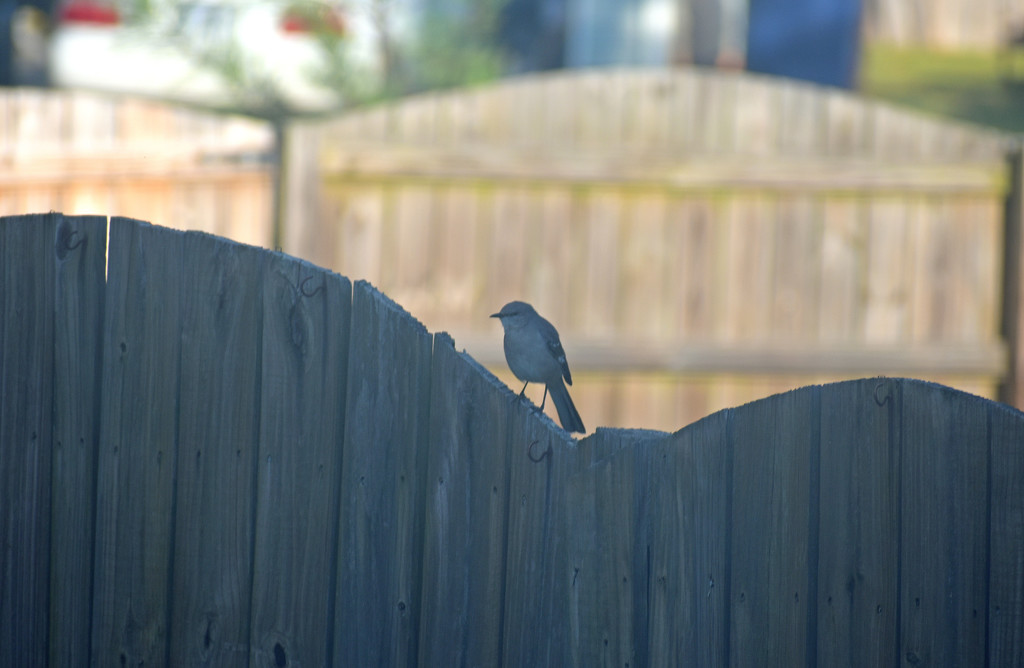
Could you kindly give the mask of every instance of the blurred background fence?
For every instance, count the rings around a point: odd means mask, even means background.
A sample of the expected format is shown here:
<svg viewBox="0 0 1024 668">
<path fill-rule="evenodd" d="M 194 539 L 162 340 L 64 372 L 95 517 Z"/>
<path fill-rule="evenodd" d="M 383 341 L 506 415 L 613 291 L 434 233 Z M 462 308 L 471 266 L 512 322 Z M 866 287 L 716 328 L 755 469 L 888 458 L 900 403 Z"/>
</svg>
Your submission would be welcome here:
<svg viewBox="0 0 1024 668">
<path fill-rule="evenodd" d="M 1021 180 L 1011 161 L 1018 148 L 1007 135 L 918 115 L 845 93 L 780 79 L 680 68 L 669 70 L 588 70 L 522 77 L 487 87 L 422 95 L 320 121 L 292 122 L 285 132 L 281 237 L 273 233 L 273 132 L 259 123 L 142 103 L 66 93 L 5 93 L 0 206 L 5 213 L 58 209 L 69 213 L 114 212 L 284 250 L 353 277 L 371 281 L 433 328 L 451 331 L 458 344 L 510 381 L 500 351 L 500 329 L 486 316 L 511 299 L 527 299 L 560 329 L 577 382 L 572 390 L 587 424 L 674 429 L 721 408 L 808 383 L 884 373 L 937 380 L 984 396 L 1017 402 L 1019 242 Z"/>
<path fill-rule="evenodd" d="M 604 429 L 576 443 L 440 335 L 434 335 L 375 289 L 293 258 L 198 233 L 184 233 L 117 218 L 81 217 L 53 214 L 0 219 L 0 488 L 4 511 L 0 516 L 0 664 L 12 666 L 455 666 L 735 665 L 846 666 L 909 664 L 1019 666 L 1024 658 L 1024 416 L 996 403 L 917 380 L 871 379 L 800 390 L 720 412 L 674 433 Z"/>
<path fill-rule="evenodd" d="M 0 90 L 0 216 L 54 210 L 83 213 L 105 213 L 113 211 L 125 216 L 143 218 L 162 225 L 221 234 L 246 243 L 269 245 L 272 231 L 271 153 L 273 134 L 269 124 L 237 116 L 222 115 L 140 99 L 86 93 L 25 88 Z"/>
<path fill-rule="evenodd" d="M 932 378 L 993 398 L 1009 373 L 1002 327 L 1006 202 L 1011 191 L 1010 140 L 1004 135 L 908 113 L 845 93 L 778 79 L 679 68 L 675 70 L 595 70 L 527 77 L 480 89 L 425 95 L 316 123 L 292 126 L 287 150 L 290 180 L 284 246 L 298 255 L 375 283 L 434 328 L 445 328 L 478 359 L 501 370 L 500 336 L 484 317 L 511 299 L 524 298 L 559 327 L 577 383 L 573 396 L 595 424 L 673 428 L 714 410 L 809 382 L 884 373 Z"/>
<path fill-rule="evenodd" d="M 864 36 L 872 42 L 922 46 L 944 49 L 989 50 L 1005 45 L 1008 37 L 1024 30 L 1024 7 L 1015 0 L 964 0 L 940 2 L 907 2 L 903 0 L 864 0 Z"/>
</svg>

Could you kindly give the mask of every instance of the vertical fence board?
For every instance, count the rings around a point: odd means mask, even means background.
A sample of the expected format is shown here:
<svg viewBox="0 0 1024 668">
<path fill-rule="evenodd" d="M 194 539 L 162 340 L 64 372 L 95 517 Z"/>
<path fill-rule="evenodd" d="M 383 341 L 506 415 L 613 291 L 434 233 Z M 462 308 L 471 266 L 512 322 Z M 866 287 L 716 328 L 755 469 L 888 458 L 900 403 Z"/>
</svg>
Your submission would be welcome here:
<svg viewBox="0 0 1024 668">
<path fill-rule="evenodd" d="M 252 638 L 249 661 L 251 666 L 329 665 L 332 599 L 336 562 L 338 511 L 351 302 L 351 284 L 347 279 L 284 256 L 273 255 L 263 280 L 262 355 L 259 451 L 257 460 L 256 519 L 253 564 Z"/>
<path fill-rule="evenodd" d="M 418 637 L 425 463 L 432 339 L 422 326 L 384 296 L 362 281 L 354 286 L 342 476 L 334 661 L 335 666 L 408 665 L 416 662 Z"/>
<path fill-rule="evenodd" d="M 905 338 L 910 320 L 908 285 L 912 263 L 908 261 L 909 253 L 914 250 L 908 243 L 908 205 L 901 200 L 882 200 L 873 202 L 869 207 L 866 231 L 866 270 L 863 278 L 865 287 L 864 302 L 863 330 L 859 335 L 868 343 L 894 342 Z"/>
<path fill-rule="evenodd" d="M 573 653 L 571 666 L 609 666 L 646 665 L 636 659 L 638 648 L 635 643 L 633 610 L 639 609 L 634 598 L 634 559 L 643 559 L 634 552 L 637 516 L 636 499 L 637 486 L 636 455 L 632 450 L 626 450 L 596 463 L 565 481 L 567 520 L 563 529 L 567 533 L 569 564 L 572 568 L 569 611 L 570 642 Z"/>
<path fill-rule="evenodd" d="M 769 204 L 766 197 L 758 195 L 753 197 L 736 197 L 729 201 L 727 217 L 719 222 L 727 226 L 728 243 L 725 250 L 730 255 L 719 259 L 721 270 L 726 273 L 724 285 L 716 287 L 724 303 L 716 315 L 719 319 L 714 334 L 727 341 L 748 338 L 770 330 L 776 231 L 765 213 Z"/>
<path fill-rule="evenodd" d="M 42 666 L 47 662 L 48 610 L 46 602 L 49 585 L 51 476 L 54 351 L 54 244 L 57 215 L 38 215 L 5 219 L 0 226 L 0 323 L 0 503 L 0 665 Z"/>
<path fill-rule="evenodd" d="M 728 666 L 729 499 L 730 495 L 728 431 L 729 411 L 721 411 L 676 433 L 653 448 L 648 459 L 650 486 L 650 575 L 648 652 L 650 666 Z"/>
<path fill-rule="evenodd" d="M 820 515 L 818 615 L 817 665 L 841 667 L 893 665 L 898 662 L 897 612 L 899 597 L 898 569 L 899 563 L 899 383 L 882 378 L 825 386 L 821 392 L 820 498 Z"/>
<path fill-rule="evenodd" d="M 92 664 L 99 666 L 135 665 L 166 666 L 171 602 L 170 578 L 177 437 L 182 272 L 185 265 L 182 233 L 114 217 L 110 222 L 107 288 L 104 319 L 101 435 L 97 461 L 96 551 L 93 596 Z"/>
<path fill-rule="evenodd" d="M 816 392 L 800 390 L 753 403 L 735 412 L 731 430 L 733 490 L 731 536 L 731 609 L 730 662 L 737 666 L 802 665 L 806 662 L 809 612 L 817 592 L 809 591 L 808 571 L 817 567 L 809 559 L 811 535 L 810 500 L 812 477 L 817 475 L 811 464 L 818 435 L 814 427 L 817 417 Z"/>
<path fill-rule="evenodd" d="M 991 488 L 989 546 L 988 611 L 988 666 L 1024 666 L 1024 420 L 1018 412 L 989 407 L 989 433 L 991 452 L 990 474 Z"/>
<path fill-rule="evenodd" d="M 1000 399 L 1018 407 L 1024 406 L 1024 140 L 1020 140 L 1009 156 L 1009 174 L 1010 188 L 1005 205 L 1005 218 L 1003 230 L 1004 246 L 1001 259 L 1004 268 L 1001 280 L 1002 303 L 1000 309 L 1002 321 L 998 333 L 1008 342 L 1009 352 L 1008 368 L 1000 389 Z"/>
<path fill-rule="evenodd" d="M 669 272 L 669 265 L 680 260 L 671 253 L 671 247 L 666 243 L 664 230 L 667 206 L 667 199 L 659 194 L 632 198 L 629 202 L 629 215 L 619 230 L 620 240 L 619 312 L 623 320 L 623 332 L 635 341 L 671 340 L 674 334 L 665 324 L 668 313 L 666 294 L 670 292 L 665 280 Z"/>
<path fill-rule="evenodd" d="M 170 659 L 172 665 L 246 666 L 249 659 L 255 473 L 259 428 L 262 310 L 262 278 L 268 254 L 199 233 L 187 233 L 183 244 L 188 264 L 182 282 L 182 339 L 173 575 L 173 594 Z"/>
<path fill-rule="evenodd" d="M 861 200 L 850 198 L 829 198 L 822 203 L 820 259 L 817 314 L 818 318 L 818 337 L 825 341 L 855 340 L 859 334 L 863 316 L 863 298 L 866 287 L 866 253 L 864 233 L 858 222 L 862 205 Z"/>
<path fill-rule="evenodd" d="M 666 316 L 668 328 L 680 335 L 697 339 L 712 336 L 716 304 L 714 289 L 717 260 L 716 238 L 720 239 L 723 235 L 722 225 L 716 224 L 716 213 L 713 202 L 706 199 L 688 200 L 673 198 L 671 205 L 665 240 L 669 257 L 675 255 L 671 249 L 681 249 L 674 261 L 669 259 L 666 276 L 667 280 L 666 297 L 670 310 L 670 315 Z"/>
<path fill-rule="evenodd" d="M 510 479 L 506 570 L 504 576 L 505 600 L 502 665 L 569 665 L 570 640 L 562 618 L 555 615 L 555 610 L 564 610 L 556 592 L 563 591 L 573 575 L 564 561 L 564 532 L 554 513 L 564 499 L 566 478 L 575 466 L 577 454 L 567 435 L 525 402 L 515 401 L 509 421 L 508 438 Z"/>
<path fill-rule="evenodd" d="M 519 298 L 525 290 L 530 253 L 528 243 L 529 215 L 529 193 L 525 188 L 504 190 L 486 198 L 485 202 L 491 209 L 483 214 L 494 220 L 487 263 L 488 281 L 493 295 L 492 302 L 500 304 Z"/>
<path fill-rule="evenodd" d="M 63 218 L 57 225 L 54 242 L 56 258 L 53 442 L 50 599 L 50 666 L 81 664 L 90 655 L 91 605 L 93 569 L 96 485 L 95 473 L 102 396 L 101 367 L 106 251 L 106 217 Z"/>
<path fill-rule="evenodd" d="M 775 226 L 776 230 L 774 268 L 774 279 L 771 314 L 771 331 L 777 336 L 784 338 L 806 338 L 811 333 L 818 331 L 821 276 L 820 250 L 822 246 L 821 207 L 810 197 L 782 198 L 777 205 Z"/>
<path fill-rule="evenodd" d="M 473 303 L 483 286 L 482 281 L 467 280 L 467 277 L 482 277 L 481 267 L 484 256 L 481 252 L 480 229 L 476 223 L 479 202 L 477 192 L 472 188 L 453 188 L 443 192 L 437 205 L 438 217 L 435 234 L 438 238 L 433 270 L 436 274 L 436 284 L 441 287 L 432 297 L 436 305 L 434 309 L 438 322 L 451 329 L 472 328 L 478 316 L 468 305 Z M 429 328 L 434 323 L 426 323 Z"/>
<path fill-rule="evenodd" d="M 508 505 L 508 424 L 515 399 L 507 388 L 464 355 L 456 353 L 449 337 L 437 334 L 434 339 L 433 365 L 431 374 L 430 447 L 426 485 L 422 604 L 418 666 L 500 666 L 503 616 L 505 558 Z"/>
<path fill-rule="evenodd" d="M 611 333 L 613 324 L 617 319 L 622 259 L 619 253 L 624 217 L 624 202 L 617 192 L 591 192 L 587 194 L 583 210 L 585 223 L 579 242 L 586 247 L 586 265 L 582 269 L 587 277 L 581 296 L 580 312 L 574 321 L 591 336 L 600 337 Z"/>
<path fill-rule="evenodd" d="M 988 546 L 988 424 L 981 398 L 965 396 L 942 386 L 921 383 L 903 388 L 900 436 L 901 460 L 901 646 L 899 655 L 910 664 L 947 665 L 984 665 Z"/>
</svg>

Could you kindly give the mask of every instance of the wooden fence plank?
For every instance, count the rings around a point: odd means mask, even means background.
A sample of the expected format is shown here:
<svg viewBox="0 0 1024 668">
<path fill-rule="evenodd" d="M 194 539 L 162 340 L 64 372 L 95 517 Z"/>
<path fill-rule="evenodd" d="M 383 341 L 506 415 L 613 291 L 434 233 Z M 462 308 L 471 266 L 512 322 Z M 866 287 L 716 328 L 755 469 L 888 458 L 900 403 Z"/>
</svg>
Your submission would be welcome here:
<svg viewBox="0 0 1024 668">
<path fill-rule="evenodd" d="M 333 599 L 336 571 L 336 556 L 341 464 L 351 305 L 351 285 L 348 279 L 281 255 L 273 255 L 263 279 L 262 352 L 261 391 L 253 577 L 251 666 L 309 665 L 322 666 L 330 664 Z"/>
<path fill-rule="evenodd" d="M 573 213 L 577 200 L 572 191 L 561 187 L 539 189 L 535 195 L 538 200 L 533 238 L 535 245 L 530 254 L 531 262 L 526 280 L 518 299 L 524 294 L 537 295 L 533 305 L 552 322 L 568 322 L 575 316 L 569 286 L 586 281 L 585 275 L 577 275 L 574 271 L 583 252 L 578 243 L 584 223 Z M 477 219 L 468 226 L 475 229 L 480 226 Z M 544 289 L 548 286 L 559 286 L 559 289 Z M 509 300 L 495 303 L 495 308 Z M 469 302 L 466 307 L 472 313 L 472 307 Z"/>
<path fill-rule="evenodd" d="M 820 526 L 817 607 L 817 665 L 841 667 L 898 665 L 899 539 L 899 415 L 901 383 L 885 379 L 870 379 L 826 386 L 821 389 L 820 495 L 814 502 L 820 503 Z"/>
<path fill-rule="evenodd" d="M 665 285 L 670 265 L 680 260 L 671 253 L 671 247 L 665 241 L 667 199 L 662 193 L 627 198 L 625 215 L 619 230 L 619 263 L 617 317 L 623 321 L 622 333 L 637 341 L 663 340 L 674 338 L 675 332 L 666 327 L 666 317 L 669 311 L 666 307 L 666 293 L 670 295 L 675 286 Z"/>
<path fill-rule="evenodd" d="M 101 369 L 106 257 L 106 218 L 98 216 L 62 218 L 57 224 L 54 248 L 56 256 L 53 442 L 50 598 L 50 641 L 49 664 L 54 667 L 85 662 L 90 653 L 96 489 L 96 461 L 99 444 L 102 397 Z"/>
<path fill-rule="evenodd" d="M 730 528 L 729 431 L 730 411 L 721 411 L 679 431 L 653 446 L 646 463 L 649 468 L 649 557 L 650 562 L 647 649 L 650 666 L 728 666 L 729 646 L 729 558 Z"/>
<path fill-rule="evenodd" d="M 904 384 L 900 410 L 901 526 L 900 657 L 910 664 L 947 665 L 984 665 L 986 650 L 985 630 L 988 559 L 988 438 L 987 409 L 980 398 L 963 395 L 945 387 L 923 383 Z"/>
<path fill-rule="evenodd" d="M 902 200 L 884 200 L 873 203 L 869 208 L 867 227 L 868 232 L 866 254 L 863 330 L 859 336 L 868 343 L 884 343 L 905 340 L 909 330 L 911 316 L 909 309 L 910 272 L 913 266 L 908 257 L 908 252 L 915 250 L 908 243 L 908 229 L 909 205 Z"/>
<path fill-rule="evenodd" d="M 867 256 L 865 227 L 861 224 L 864 207 L 863 200 L 848 198 L 826 198 L 821 206 L 821 231 L 819 255 L 821 264 L 818 270 L 818 339 L 824 342 L 847 341 L 859 340 L 862 331 L 864 312 L 863 306 L 867 283 Z"/>
<path fill-rule="evenodd" d="M 721 340 L 730 341 L 751 337 L 753 333 L 770 331 L 776 230 L 767 216 L 766 208 L 775 204 L 766 197 L 760 196 L 753 199 L 734 198 L 730 200 L 724 224 L 728 227 L 728 257 L 720 259 L 727 274 L 725 285 L 720 287 L 725 306 L 716 314 L 719 318 L 714 334 Z"/>
<path fill-rule="evenodd" d="M 813 198 L 798 196 L 781 198 L 776 206 L 774 274 L 770 330 L 776 337 L 797 339 L 806 337 L 819 329 L 819 311 L 822 261 L 820 257 L 822 245 L 822 223 L 821 208 Z"/>
<path fill-rule="evenodd" d="M 738 666 L 806 665 L 813 635 L 808 627 L 817 598 L 808 574 L 815 571 L 812 548 L 817 549 L 814 521 L 810 500 L 817 473 L 812 458 L 816 457 L 818 430 L 812 427 L 818 416 L 817 391 L 803 389 L 751 404 L 736 411 L 731 422 L 732 490 L 730 613 L 730 663 Z"/>
<path fill-rule="evenodd" d="M 173 571 L 172 582 L 175 598 L 172 610 L 170 665 L 204 664 L 223 666 L 247 666 L 249 659 L 253 540 L 255 517 L 255 475 L 258 446 L 261 367 L 262 281 L 268 253 L 198 233 L 186 233 L 183 250 L 188 263 L 182 282 L 181 372 Z"/>
<path fill-rule="evenodd" d="M 467 356 L 455 352 L 451 339 L 445 335 L 436 335 L 434 341 L 431 393 L 429 451 L 423 557 L 419 666 L 492 666 L 501 665 L 509 479 L 508 462 L 509 451 L 508 428 L 515 400 L 506 387 Z"/>
<path fill-rule="evenodd" d="M 570 640 L 568 631 L 554 611 L 565 611 L 557 592 L 565 590 L 573 575 L 565 560 L 565 536 L 557 512 L 563 502 L 565 491 L 564 483 L 570 473 L 576 470 L 577 452 L 569 436 L 526 402 L 513 401 L 508 430 L 509 465 L 509 502 L 506 568 L 504 576 L 505 598 L 502 665 L 570 665 Z"/>
<path fill-rule="evenodd" d="M 624 204 L 618 194 L 606 192 L 589 192 L 581 211 L 583 218 L 582 236 L 577 240 L 586 246 L 586 264 L 582 269 L 585 274 L 584 290 L 580 296 L 582 302 L 579 317 L 574 319 L 575 326 L 580 327 L 596 336 L 603 336 L 611 333 L 613 324 L 616 320 L 619 297 L 621 271 L 619 250 L 624 226 L 623 213 Z"/>
<path fill-rule="evenodd" d="M 482 240 L 478 217 L 479 197 L 476 189 L 469 187 L 456 187 L 440 192 L 437 205 L 438 219 L 433 229 L 437 239 L 434 246 L 436 250 L 433 271 L 436 276 L 434 283 L 441 288 L 433 294 L 420 288 L 436 306 L 431 310 L 435 315 L 435 322 L 424 322 L 428 328 L 445 329 L 449 331 L 475 325 L 482 314 L 475 313 L 470 306 L 484 287 L 482 280 L 475 282 L 466 280 L 466 276 L 484 277 L 483 267 L 486 255 L 482 247 Z"/>
<path fill-rule="evenodd" d="M 512 188 L 524 185 L 557 184 L 599 188 L 668 190 L 678 192 L 762 191 L 884 196 L 931 195 L 995 196 L 1006 187 L 1003 165 L 965 158 L 958 163 L 932 164 L 920 156 L 876 155 L 869 161 L 839 160 L 829 156 L 797 157 L 770 156 L 758 161 L 728 155 L 702 155 L 700 161 L 681 161 L 662 154 L 616 155 L 616 160 L 600 161 L 591 156 L 554 152 L 544 155 L 507 146 L 430 146 L 358 140 L 322 158 L 322 168 L 329 182 L 359 184 L 391 183 L 427 185 L 455 182 L 494 182 Z M 896 128 L 895 135 L 907 129 Z"/>
<path fill-rule="evenodd" d="M 418 322 L 366 283 L 358 282 L 354 285 L 344 446 L 341 485 L 338 584 L 336 606 L 334 664 L 339 666 L 410 665 L 416 662 L 419 626 L 424 492 L 430 387 L 431 337 Z"/>
<path fill-rule="evenodd" d="M 0 665 L 45 666 L 49 628 L 48 607 L 39 603 L 46 600 L 49 589 L 53 386 L 54 370 L 54 242 L 58 215 L 34 215 L 0 220 L 0 338 L 0 513 Z"/>
<path fill-rule="evenodd" d="M 167 666 L 169 649 L 174 488 L 176 470 L 182 274 L 185 265 L 182 233 L 114 217 L 110 222 L 107 286 L 104 320 L 101 434 L 97 465 L 96 548 L 93 599 L 92 665 Z"/>
<path fill-rule="evenodd" d="M 988 666 L 1024 666 L 1024 415 L 1012 410 L 989 406 L 990 469 L 991 491 L 989 545 L 988 607 L 987 612 Z"/>
<path fill-rule="evenodd" d="M 673 198 L 666 227 L 666 254 L 677 257 L 667 265 L 667 286 L 670 314 L 666 316 L 669 328 L 680 336 L 692 339 L 706 339 L 712 336 L 717 308 L 723 308 L 714 289 L 721 287 L 714 272 L 724 270 L 724 264 L 718 261 L 728 230 L 716 223 L 719 215 L 715 200 L 705 198 L 691 199 Z"/>
<path fill-rule="evenodd" d="M 636 499 L 638 482 L 635 451 L 626 450 L 594 464 L 566 481 L 565 507 L 570 509 L 563 530 L 567 532 L 569 564 L 572 568 L 569 611 L 570 638 L 572 663 L 563 665 L 586 666 L 610 666 L 647 665 L 638 655 L 640 648 L 636 645 L 634 611 L 646 609 L 635 598 L 634 560 L 639 558 L 646 571 L 646 560 L 634 553 L 634 542 L 638 532 Z M 638 586 L 647 587 L 645 573 Z"/>
<path fill-rule="evenodd" d="M 523 187 L 499 192 L 487 197 L 484 205 L 490 209 L 483 214 L 494 221 L 488 250 L 487 279 L 496 311 L 505 303 L 521 297 L 527 284 L 529 261 L 531 254 L 528 233 L 530 226 L 530 192 Z"/>
</svg>

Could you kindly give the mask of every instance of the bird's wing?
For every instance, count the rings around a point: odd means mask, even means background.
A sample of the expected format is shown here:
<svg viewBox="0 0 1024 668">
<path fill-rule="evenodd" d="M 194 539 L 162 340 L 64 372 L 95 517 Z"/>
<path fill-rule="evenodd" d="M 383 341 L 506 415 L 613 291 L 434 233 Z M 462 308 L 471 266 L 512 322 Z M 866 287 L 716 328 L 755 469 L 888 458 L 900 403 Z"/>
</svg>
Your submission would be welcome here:
<svg viewBox="0 0 1024 668">
<path fill-rule="evenodd" d="M 548 347 L 553 357 L 557 360 L 561 367 L 563 376 L 567 384 L 572 385 L 571 375 L 564 350 L 556 334 L 554 338 L 548 338 L 547 343 Z"/>
<path fill-rule="evenodd" d="M 548 321 L 538 315 L 539 321 L 539 328 L 547 346 L 549 351 L 559 364 L 561 368 L 563 377 L 568 385 L 572 385 L 571 375 L 564 350 L 560 342 L 560 338 L 558 333 L 554 326 Z"/>
</svg>

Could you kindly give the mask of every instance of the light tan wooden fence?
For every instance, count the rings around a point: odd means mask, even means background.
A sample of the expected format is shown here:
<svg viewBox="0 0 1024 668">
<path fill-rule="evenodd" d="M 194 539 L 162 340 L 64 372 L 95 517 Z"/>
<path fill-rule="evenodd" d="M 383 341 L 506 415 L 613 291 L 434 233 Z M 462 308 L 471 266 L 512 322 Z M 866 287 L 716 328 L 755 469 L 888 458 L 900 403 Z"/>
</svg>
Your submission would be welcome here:
<svg viewBox="0 0 1024 668">
<path fill-rule="evenodd" d="M 272 133 L 267 123 L 136 99 L 103 96 L 89 93 L 33 89 L 0 90 L 0 216 L 57 210 L 70 214 L 113 214 L 149 220 L 162 225 L 225 235 L 243 242 L 264 246 L 271 246 L 272 200 L 270 185 Z"/>
<path fill-rule="evenodd" d="M 1018 0 L 953 0 L 916 2 L 904 0 L 864 0 L 864 28 L 866 38 L 872 41 L 950 49 L 992 50 L 1001 47 L 1010 33 L 1024 29 L 1024 5 Z"/>
<path fill-rule="evenodd" d="M 379 286 L 433 328 L 452 331 L 458 344 L 508 378 L 500 350 L 500 328 L 486 317 L 511 299 L 528 299 L 559 328 L 578 385 L 573 388 L 586 424 L 672 429 L 719 408 L 813 381 L 886 373 L 933 378 L 992 398 L 1009 367 L 1000 329 L 1009 144 L 1005 136 L 902 111 L 847 94 L 775 79 L 690 70 L 586 70 L 523 78 L 480 89 L 426 95 L 317 123 L 294 126 L 289 136 L 285 247 L 290 252 Z"/>
</svg>

